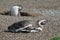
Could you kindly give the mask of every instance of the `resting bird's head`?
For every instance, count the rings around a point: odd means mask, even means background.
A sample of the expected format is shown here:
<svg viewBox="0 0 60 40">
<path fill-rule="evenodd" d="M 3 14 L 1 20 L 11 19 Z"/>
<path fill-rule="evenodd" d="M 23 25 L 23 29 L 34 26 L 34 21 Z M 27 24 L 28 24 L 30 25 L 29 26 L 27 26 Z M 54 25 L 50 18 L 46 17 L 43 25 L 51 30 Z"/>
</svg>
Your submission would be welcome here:
<svg viewBox="0 0 60 40">
<path fill-rule="evenodd" d="M 44 19 L 42 20 L 38 20 L 38 24 L 41 25 L 45 25 L 46 24 L 46 20 Z"/>
</svg>

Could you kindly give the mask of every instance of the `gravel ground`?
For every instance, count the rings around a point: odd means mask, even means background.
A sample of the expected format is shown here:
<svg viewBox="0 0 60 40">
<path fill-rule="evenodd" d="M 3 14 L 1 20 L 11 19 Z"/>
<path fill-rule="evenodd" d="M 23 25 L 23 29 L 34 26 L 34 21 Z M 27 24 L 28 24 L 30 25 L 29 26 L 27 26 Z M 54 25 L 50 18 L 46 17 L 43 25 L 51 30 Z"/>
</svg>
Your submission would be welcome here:
<svg viewBox="0 0 60 40">
<path fill-rule="evenodd" d="M 39 18 L 37 17 L 16 17 L 10 16 L 6 16 L 2 15 L 4 16 L 0 15 L 0 40 L 47 40 L 51 37 L 58 36 L 60 33 L 60 21 L 59 23 L 60 19 L 59 18 L 49 17 L 40 16 Z M 6 30 L 8 26 L 12 25 L 15 21 L 16 22 L 23 20 L 33 20 L 34 23 L 37 19 L 38 20 L 39 19 L 47 19 L 49 21 L 45 24 L 47 25 L 44 25 L 44 27 L 43 31 L 36 33 L 16 33 L 4 32 L 4 30 Z"/>
<path fill-rule="evenodd" d="M 0 12 L 9 11 L 9 9 L 12 5 L 21 4 L 23 7 L 22 13 L 23 12 L 33 13 L 42 14 L 42 17 L 41 15 L 38 17 L 17 17 L 4 15 L 0 15 L 0 40 L 47 40 L 52 37 L 56 36 L 60 36 L 60 0 L 0 0 Z M 15 21 L 16 22 L 23 20 L 33 20 L 34 23 L 37 19 L 38 20 L 39 19 L 46 19 L 48 22 L 47 21 L 46 25 L 44 25 L 44 27 L 43 31 L 36 33 L 16 33 L 4 32 L 4 30 L 6 30 L 8 26 L 12 25 Z"/>
</svg>

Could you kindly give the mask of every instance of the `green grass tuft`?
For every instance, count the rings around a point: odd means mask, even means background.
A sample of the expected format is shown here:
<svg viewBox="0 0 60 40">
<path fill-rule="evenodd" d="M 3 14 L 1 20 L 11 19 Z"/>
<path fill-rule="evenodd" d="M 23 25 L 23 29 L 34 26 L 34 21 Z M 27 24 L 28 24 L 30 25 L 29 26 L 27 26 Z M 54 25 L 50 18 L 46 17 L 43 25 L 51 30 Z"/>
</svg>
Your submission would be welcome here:
<svg viewBox="0 0 60 40">
<path fill-rule="evenodd" d="M 50 39 L 48 40 L 60 40 L 60 37 L 54 37 Z"/>
</svg>

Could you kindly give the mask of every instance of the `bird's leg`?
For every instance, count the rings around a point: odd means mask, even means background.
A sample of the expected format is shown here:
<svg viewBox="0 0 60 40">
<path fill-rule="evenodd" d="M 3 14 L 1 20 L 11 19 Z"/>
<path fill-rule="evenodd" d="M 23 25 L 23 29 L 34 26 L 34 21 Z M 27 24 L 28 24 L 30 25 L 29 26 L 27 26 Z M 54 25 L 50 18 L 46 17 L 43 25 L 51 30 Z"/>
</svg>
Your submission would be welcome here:
<svg viewBox="0 0 60 40">
<path fill-rule="evenodd" d="M 19 12 L 21 12 L 19 8 L 18 12 L 18 16 L 21 16 L 21 13 Z"/>
<path fill-rule="evenodd" d="M 21 16 L 20 12 L 19 14 L 18 12 L 18 16 Z"/>
</svg>

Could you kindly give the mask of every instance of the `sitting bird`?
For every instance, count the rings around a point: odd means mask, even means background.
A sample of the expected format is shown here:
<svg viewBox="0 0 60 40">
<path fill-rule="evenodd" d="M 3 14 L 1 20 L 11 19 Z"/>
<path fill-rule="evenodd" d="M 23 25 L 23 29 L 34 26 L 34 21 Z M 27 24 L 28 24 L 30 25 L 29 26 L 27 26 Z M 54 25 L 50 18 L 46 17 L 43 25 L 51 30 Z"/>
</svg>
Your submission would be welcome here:
<svg viewBox="0 0 60 40">
<path fill-rule="evenodd" d="M 8 27 L 8 31 L 11 32 L 25 32 L 23 31 L 28 32 L 39 32 L 43 30 L 43 25 L 45 25 L 46 21 L 47 20 L 38 20 L 36 25 L 36 22 L 34 25 L 31 20 L 22 20 L 24 21 L 20 21 L 16 23 L 15 23 L 12 25 Z"/>
</svg>

